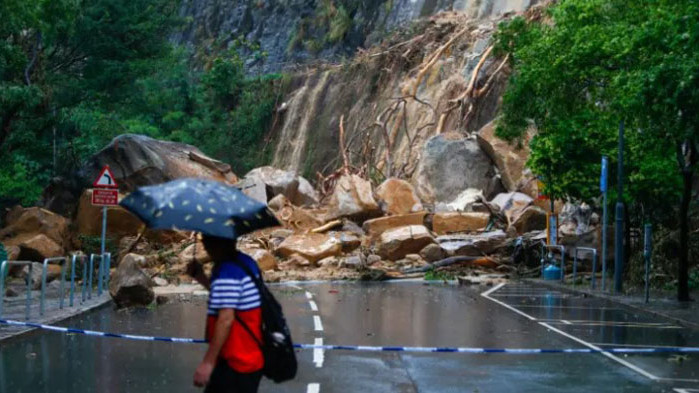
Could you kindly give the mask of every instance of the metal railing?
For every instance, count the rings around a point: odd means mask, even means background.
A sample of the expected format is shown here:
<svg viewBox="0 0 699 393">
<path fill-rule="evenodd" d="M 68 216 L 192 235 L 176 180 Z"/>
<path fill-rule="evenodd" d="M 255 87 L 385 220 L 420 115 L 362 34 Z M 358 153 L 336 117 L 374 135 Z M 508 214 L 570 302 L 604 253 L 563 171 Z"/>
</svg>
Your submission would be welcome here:
<svg viewBox="0 0 699 393">
<path fill-rule="evenodd" d="M 93 254 L 88 258 L 86 255 L 76 254 L 70 258 L 66 257 L 47 258 L 43 260 L 41 277 L 39 315 L 44 316 L 46 309 L 46 297 L 48 265 L 57 264 L 61 266 L 60 281 L 59 309 L 63 309 L 65 304 L 66 288 L 66 270 L 69 265 L 71 269 L 69 295 L 69 307 L 73 307 L 75 303 L 76 283 L 76 268 L 79 264 L 82 268 L 81 304 L 90 299 L 94 290 L 94 279 L 93 275 L 95 259 L 99 259 L 97 278 L 97 286 L 98 296 L 102 295 L 103 289 L 108 286 L 111 263 L 111 253 Z M 25 312 L 25 319 L 30 319 L 33 285 L 32 277 L 36 262 L 28 261 L 10 261 L 6 260 L 0 263 L 0 319 L 4 312 L 5 282 L 10 266 L 29 266 L 26 279 L 27 285 Z"/>
<path fill-rule="evenodd" d="M 565 275 L 565 246 L 559 245 L 547 245 L 543 243 L 542 244 L 541 272 L 543 278 L 544 275 L 546 250 L 553 249 L 560 250 L 561 254 L 561 281 L 564 281 Z"/>
<path fill-rule="evenodd" d="M 577 269 L 578 255 L 580 251 L 586 251 L 591 252 L 593 256 L 592 263 L 591 288 L 592 289 L 596 289 L 596 282 L 597 260 L 597 249 L 593 248 L 585 247 L 576 247 L 574 251 L 573 275 L 572 280 L 573 278 L 573 286 L 576 286 L 577 282 L 576 279 L 577 273 Z"/>
</svg>

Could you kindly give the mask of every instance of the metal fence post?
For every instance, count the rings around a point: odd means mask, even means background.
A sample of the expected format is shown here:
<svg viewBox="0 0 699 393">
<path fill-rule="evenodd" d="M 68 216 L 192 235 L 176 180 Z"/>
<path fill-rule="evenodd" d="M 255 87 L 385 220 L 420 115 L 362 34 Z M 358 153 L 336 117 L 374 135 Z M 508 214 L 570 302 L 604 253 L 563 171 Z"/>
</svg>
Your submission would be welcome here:
<svg viewBox="0 0 699 393">
<path fill-rule="evenodd" d="M 652 250 L 652 228 L 651 224 L 645 224 L 644 229 L 644 246 L 645 268 L 645 303 L 649 303 L 650 277 L 651 260 Z"/>
<path fill-rule="evenodd" d="M 98 279 L 98 296 L 99 298 L 102 294 L 104 275 L 104 270 L 103 272 L 104 266 L 104 254 L 103 254 L 99 256 Z"/>
<path fill-rule="evenodd" d="M 40 295 L 40 315 L 43 316 L 45 311 L 45 301 L 46 283 L 47 269 L 48 263 L 48 259 L 45 259 L 43 263 L 42 269 L 42 273 Z"/>
<path fill-rule="evenodd" d="M 5 260 L 1 262 L 0 263 L 0 318 L 2 318 L 3 309 L 5 292 L 4 284 L 5 280 L 5 271 L 7 264 L 8 266 L 8 262 L 9 261 Z"/>
<path fill-rule="evenodd" d="M 89 261 L 88 283 L 88 299 L 92 299 L 93 287 L 93 278 L 94 262 L 94 258 L 95 254 L 91 254 Z"/>
</svg>

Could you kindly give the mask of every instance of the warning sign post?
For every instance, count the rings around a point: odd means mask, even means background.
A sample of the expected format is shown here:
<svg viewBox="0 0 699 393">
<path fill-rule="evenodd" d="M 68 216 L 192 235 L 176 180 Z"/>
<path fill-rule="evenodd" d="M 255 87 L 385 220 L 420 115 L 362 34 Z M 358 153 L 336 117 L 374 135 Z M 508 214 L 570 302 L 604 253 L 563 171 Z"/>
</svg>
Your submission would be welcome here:
<svg viewBox="0 0 699 393">
<path fill-rule="evenodd" d="M 92 196 L 92 204 L 96 206 L 102 206 L 102 225 L 101 248 L 102 255 L 105 255 L 105 247 L 106 239 L 108 206 L 118 206 L 118 185 L 115 180 L 115 178 L 109 167 L 106 164 L 93 184 L 94 189 Z"/>
<path fill-rule="evenodd" d="M 118 200 L 118 190 L 106 189 L 94 189 L 92 195 L 92 204 L 96 206 L 117 206 L 119 201 Z"/>
</svg>

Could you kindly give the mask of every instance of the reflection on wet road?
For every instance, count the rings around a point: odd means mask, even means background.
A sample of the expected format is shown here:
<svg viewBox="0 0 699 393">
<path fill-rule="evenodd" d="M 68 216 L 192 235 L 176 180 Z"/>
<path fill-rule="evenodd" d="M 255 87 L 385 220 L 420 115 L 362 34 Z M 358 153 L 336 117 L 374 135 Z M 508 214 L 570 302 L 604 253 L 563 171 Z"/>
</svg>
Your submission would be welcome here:
<svg viewBox="0 0 699 393">
<path fill-rule="evenodd" d="M 352 345 L 497 347 L 520 348 L 573 348 L 623 346 L 699 346 L 699 333 L 647 314 L 628 310 L 606 300 L 580 297 L 526 284 L 514 283 L 495 288 L 469 287 L 404 282 L 400 283 L 324 283 L 274 287 L 275 292 L 283 304 L 296 342 Z M 486 355 L 328 351 L 299 351 L 300 371 L 296 381 L 280 385 L 264 383 L 262 392 L 535 392 L 548 391 L 587 392 L 591 391 L 678 392 L 699 389 L 699 362 L 691 355 L 685 358 L 666 354 L 621 356 L 617 359 L 597 354 Z M 128 341 L 44 332 L 38 332 L 0 345 L 0 393 L 31 392 L 197 392 L 191 385 L 191 376 L 205 349 L 202 345 Z M 67 326 L 114 332 L 165 336 L 202 337 L 205 306 L 203 301 L 167 304 L 154 310 L 118 311 L 107 309 L 62 323 Z"/>
</svg>

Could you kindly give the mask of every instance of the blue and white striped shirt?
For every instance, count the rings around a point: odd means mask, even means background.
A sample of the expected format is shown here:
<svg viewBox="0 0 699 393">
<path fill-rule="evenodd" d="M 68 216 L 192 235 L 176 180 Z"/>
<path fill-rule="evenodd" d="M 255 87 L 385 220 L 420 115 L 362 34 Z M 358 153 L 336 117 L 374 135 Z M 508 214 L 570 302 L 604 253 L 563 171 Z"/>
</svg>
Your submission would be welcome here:
<svg viewBox="0 0 699 393">
<path fill-rule="evenodd" d="M 239 263 L 245 264 L 255 275 L 259 276 L 259 269 L 255 261 L 247 255 L 242 253 L 238 253 L 237 263 L 230 261 L 217 263 L 212 271 L 211 288 L 208 304 L 208 315 L 218 315 L 218 310 L 223 309 L 233 309 L 239 311 L 245 311 L 254 309 L 260 307 L 261 305 L 259 292 L 254 282 L 238 264 Z"/>
</svg>

